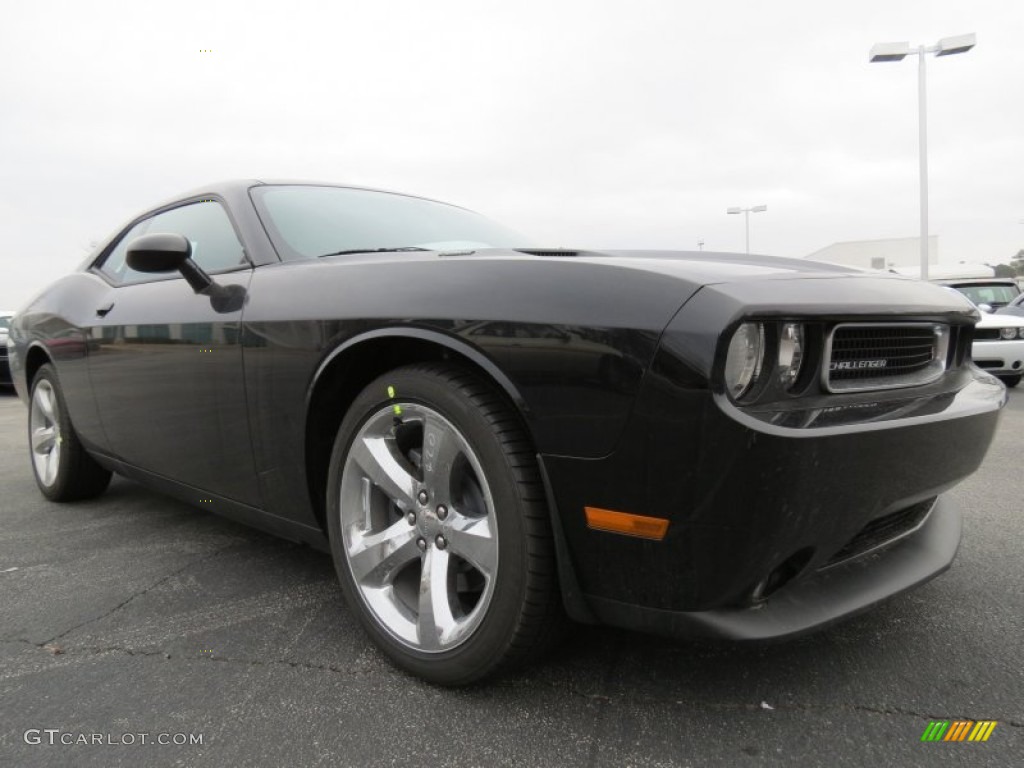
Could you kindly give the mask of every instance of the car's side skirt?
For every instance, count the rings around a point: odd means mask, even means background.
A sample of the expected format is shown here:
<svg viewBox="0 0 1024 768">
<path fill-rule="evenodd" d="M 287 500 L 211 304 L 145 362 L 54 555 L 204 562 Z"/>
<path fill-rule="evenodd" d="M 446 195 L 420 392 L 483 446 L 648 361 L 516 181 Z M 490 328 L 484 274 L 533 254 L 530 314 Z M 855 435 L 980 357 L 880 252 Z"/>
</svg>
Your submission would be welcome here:
<svg viewBox="0 0 1024 768">
<path fill-rule="evenodd" d="M 302 543 L 321 551 L 329 552 L 329 545 L 325 535 L 321 529 L 286 519 L 257 508 L 194 487 L 137 467 L 105 455 L 93 453 L 94 458 L 102 465 L 127 478 L 178 499 L 231 520 L 297 543 Z"/>
</svg>

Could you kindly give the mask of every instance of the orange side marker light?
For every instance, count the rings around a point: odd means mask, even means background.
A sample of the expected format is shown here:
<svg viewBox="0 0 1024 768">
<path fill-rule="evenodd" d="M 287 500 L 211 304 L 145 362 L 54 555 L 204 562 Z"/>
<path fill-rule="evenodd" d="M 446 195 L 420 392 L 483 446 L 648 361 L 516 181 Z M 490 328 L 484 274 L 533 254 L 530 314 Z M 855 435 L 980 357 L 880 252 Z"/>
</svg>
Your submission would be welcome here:
<svg viewBox="0 0 1024 768">
<path fill-rule="evenodd" d="M 666 519 L 598 508 L 587 506 L 585 512 L 588 527 L 593 529 L 660 541 L 664 539 L 670 522 Z"/>
</svg>

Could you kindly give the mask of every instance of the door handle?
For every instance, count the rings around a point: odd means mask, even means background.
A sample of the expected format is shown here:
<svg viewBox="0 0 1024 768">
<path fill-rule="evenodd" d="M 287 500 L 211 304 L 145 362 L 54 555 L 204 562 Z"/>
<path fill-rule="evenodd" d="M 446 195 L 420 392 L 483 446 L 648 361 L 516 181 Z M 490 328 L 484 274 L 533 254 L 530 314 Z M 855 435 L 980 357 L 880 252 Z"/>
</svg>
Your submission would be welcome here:
<svg viewBox="0 0 1024 768">
<path fill-rule="evenodd" d="M 114 303 L 113 302 L 108 305 L 104 307 L 100 308 L 96 310 L 96 315 L 101 318 L 105 317 L 114 307 Z"/>
</svg>

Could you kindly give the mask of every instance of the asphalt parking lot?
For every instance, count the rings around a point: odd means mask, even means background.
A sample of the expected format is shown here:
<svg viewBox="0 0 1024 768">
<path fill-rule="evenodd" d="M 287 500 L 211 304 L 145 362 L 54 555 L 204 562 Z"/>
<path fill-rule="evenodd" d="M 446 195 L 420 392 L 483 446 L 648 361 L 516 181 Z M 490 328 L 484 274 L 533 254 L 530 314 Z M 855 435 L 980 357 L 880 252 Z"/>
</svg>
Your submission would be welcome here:
<svg viewBox="0 0 1024 768">
<path fill-rule="evenodd" d="M 0 766 L 286 765 L 579 766 L 825 765 L 838 766 L 1020 765 L 1024 751 L 1024 473 L 1024 388 L 1012 392 L 994 445 L 980 472 L 953 491 L 966 508 L 964 541 L 955 567 L 935 581 L 853 620 L 802 640 L 771 644 L 673 642 L 626 632 L 581 627 L 547 663 L 484 687 L 453 692 L 428 686 L 393 669 L 370 645 L 343 604 L 329 557 L 245 528 L 116 478 L 107 494 L 86 504 L 58 505 L 46 502 L 35 488 L 26 453 L 25 408 L 9 390 L 0 395 Z M 934 719 L 998 720 L 987 743 L 921 743 L 922 731 Z M 61 743 L 96 734 L 103 743 Z"/>
</svg>

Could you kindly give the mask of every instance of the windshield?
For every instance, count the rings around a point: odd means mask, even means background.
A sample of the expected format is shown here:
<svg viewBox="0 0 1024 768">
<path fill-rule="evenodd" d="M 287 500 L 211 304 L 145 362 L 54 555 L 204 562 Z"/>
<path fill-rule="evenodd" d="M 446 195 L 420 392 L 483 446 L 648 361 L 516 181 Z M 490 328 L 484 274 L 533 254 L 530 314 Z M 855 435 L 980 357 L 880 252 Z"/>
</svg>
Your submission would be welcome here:
<svg viewBox="0 0 1024 768">
<path fill-rule="evenodd" d="M 987 304 L 994 307 L 1004 306 L 1017 297 L 1018 293 L 1012 286 L 1004 284 L 975 284 L 956 286 L 956 289 L 965 295 L 976 305 Z"/>
<path fill-rule="evenodd" d="M 252 188 L 251 194 L 261 219 L 281 257 L 285 259 L 313 258 L 340 252 L 429 249 L 434 250 L 523 247 L 531 244 L 519 234 L 466 209 L 433 201 L 398 194 L 328 186 L 271 185 Z"/>
</svg>

